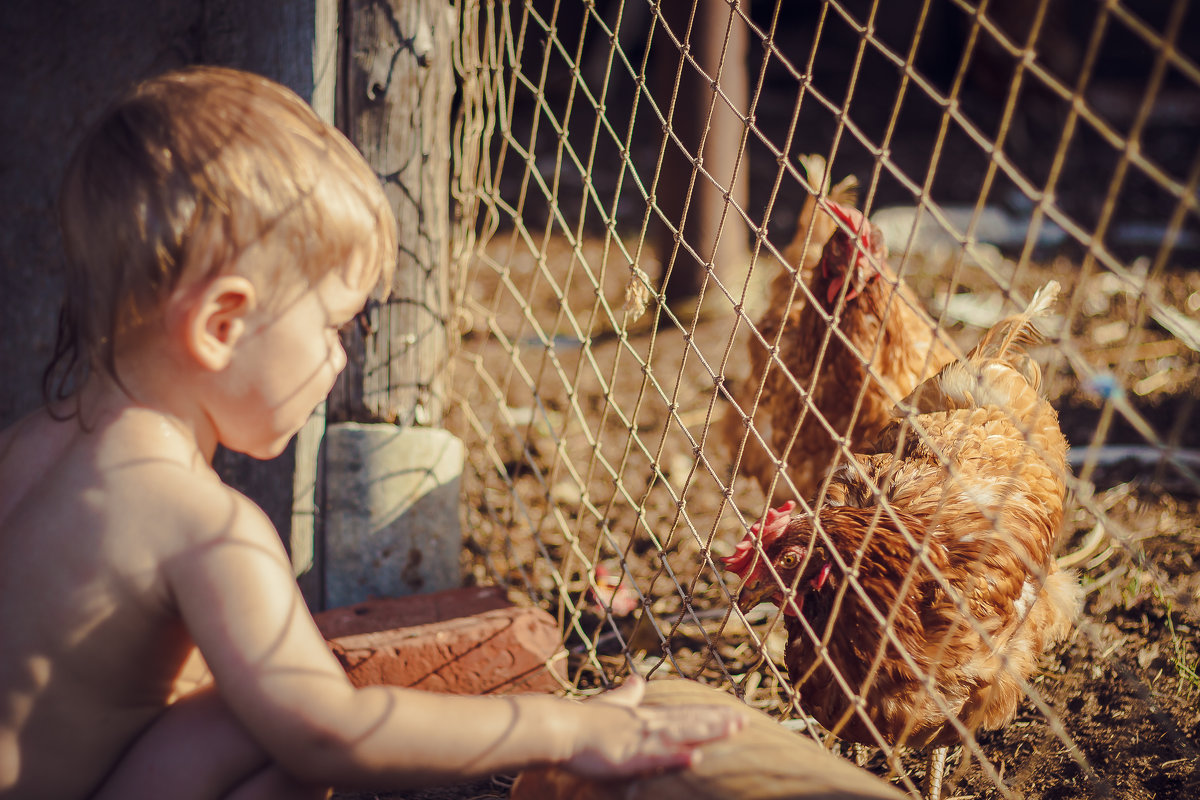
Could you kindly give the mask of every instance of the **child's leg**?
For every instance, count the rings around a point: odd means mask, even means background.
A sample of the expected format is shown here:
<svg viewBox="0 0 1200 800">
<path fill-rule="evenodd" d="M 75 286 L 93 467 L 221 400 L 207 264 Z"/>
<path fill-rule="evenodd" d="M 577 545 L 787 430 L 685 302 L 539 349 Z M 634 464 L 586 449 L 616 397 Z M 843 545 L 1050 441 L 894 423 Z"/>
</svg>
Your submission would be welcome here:
<svg viewBox="0 0 1200 800">
<path fill-rule="evenodd" d="M 327 788 L 298 783 L 293 779 L 274 767 L 268 767 L 223 797 L 223 800 L 327 800 L 332 792 Z"/>
<path fill-rule="evenodd" d="M 284 800 L 303 800 L 328 797 L 328 789 L 299 783 L 274 767 L 266 754 L 229 711 L 212 687 L 189 695 L 170 706 L 133 744 L 95 795 L 93 800 L 123 800 L 172 798 L 176 800 Z"/>
</svg>

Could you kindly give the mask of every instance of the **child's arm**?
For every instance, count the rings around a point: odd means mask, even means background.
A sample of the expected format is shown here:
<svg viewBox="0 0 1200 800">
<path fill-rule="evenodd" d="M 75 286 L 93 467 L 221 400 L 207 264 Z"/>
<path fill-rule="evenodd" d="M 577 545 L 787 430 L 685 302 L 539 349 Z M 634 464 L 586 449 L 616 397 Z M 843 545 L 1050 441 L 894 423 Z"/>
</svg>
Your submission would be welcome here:
<svg viewBox="0 0 1200 800">
<path fill-rule="evenodd" d="M 221 695 L 241 721 L 281 766 L 302 779 L 345 787 L 395 787 L 454 782 L 531 765 L 557 763 L 585 773 L 610 776 L 683 766 L 695 745 L 730 734 L 742 724 L 732 709 L 705 707 L 663 709 L 635 708 L 641 693 L 639 683 L 602 697 L 608 700 L 577 703 L 548 696 L 461 697 L 390 687 L 354 688 L 319 633 L 300 596 L 278 536 L 259 508 L 222 486 L 223 501 L 191 495 L 192 510 L 203 518 L 199 535 L 166 563 L 168 582 L 183 619 L 209 665 Z"/>
</svg>

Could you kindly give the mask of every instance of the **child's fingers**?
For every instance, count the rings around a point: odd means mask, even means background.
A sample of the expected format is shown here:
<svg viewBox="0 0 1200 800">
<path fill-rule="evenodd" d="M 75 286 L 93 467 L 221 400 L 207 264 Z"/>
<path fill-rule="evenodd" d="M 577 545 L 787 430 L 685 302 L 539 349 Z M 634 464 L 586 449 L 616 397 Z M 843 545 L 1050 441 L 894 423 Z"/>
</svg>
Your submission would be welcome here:
<svg viewBox="0 0 1200 800">
<path fill-rule="evenodd" d="M 595 704 L 600 714 L 580 730 L 587 741 L 569 761 L 568 767 L 578 773 L 595 777 L 625 777 L 684 768 L 695 764 L 699 757 L 698 746 L 731 735 L 745 726 L 744 711 L 732 706 L 693 704 L 674 706 L 638 706 L 645 693 L 645 681 L 634 676 L 621 687 L 598 696 L 588 705 Z"/>
<path fill-rule="evenodd" d="M 729 736 L 744 727 L 744 718 L 735 709 L 719 706 L 680 706 L 670 708 L 654 707 L 637 709 L 626 733 L 630 738 L 622 755 L 616 758 L 611 767 L 613 774 L 630 775 L 674 770 L 694 765 L 700 757 L 699 746 Z"/>
<path fill-rule="evenodd" d="M 724 706 L 686 705 L 687 706 L 645 708 L 639 709 L 639 715 L 655 715 L 644 720 L 648 737 L 666 750 L 681 746 L 696 745 L 727 737 L 744 727 L 745 717 L 736 709 Z"/>
<path fill-rule="evenodd" d="M 641 753 L 622 763 L 604 771 L 599 777 L 610 778 L 631 777 L 643 775 L 668 772 L 693 766 L 699 762 L 701 756 L 698 750 L 691 748 L 684 748 L 661 754 Z"/>
<path fill-rule="evenodd" d="M 634 709 L 634 719 L 630 721 L 631 725 L 640 725 L 646 746 L 671 748 L 680 745 L 698 744 L 725 737 L 741 729 L 745 722 L 743 714 L 734 707 L 697 704 L 674 706 L 639 706 L 646 689 L 646 680 L 633 674 L 623 685 L 596 697 L 594 701 Z"/>
<path fill-rule="evenodd" d="M 646 682 L 642 677 L 635 674 L 630 676 L 621 686 L 606 692 L 596 697 L 596 702 L 603 702 L 633 708 L 639 705 L 645 693 Z"/>
</svg>

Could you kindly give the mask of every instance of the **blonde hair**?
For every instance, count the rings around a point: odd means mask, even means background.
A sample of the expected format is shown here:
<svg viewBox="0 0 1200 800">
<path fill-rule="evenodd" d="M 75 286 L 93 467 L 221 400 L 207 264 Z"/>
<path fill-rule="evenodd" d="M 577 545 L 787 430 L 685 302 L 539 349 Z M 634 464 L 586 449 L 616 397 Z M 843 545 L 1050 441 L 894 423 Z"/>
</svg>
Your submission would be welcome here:
<svg viewBox="0 0 1200 800">
<path fill-rule="evenodd" d="M 288 256 L 273 260 L 270 273 L 248 275 L 269 301 L 279 287 L 314 281 L 334 270 L 347 269 L 354 253 L 362 253 L 367 263 L 359 280 L 378 274 L 381 286 L 389 287 L 396 260 L 397 225 L 378 179 L 354 146 L 291 90 L 260 76 L 225 68 L 193 67 L 143 81 L 110 108 L 85 138 L 68 166 L 58 203 L 67 259 L 66 290 L 55 350 L 43 382 L 48 401 L 70 396 L 91 370 L 102 369 L 117 380 L 114 347 L 121 332 L 154 319 L 172 293 L 183 286 L 240 270 L 239 256 L 255 242 L 269 243 Z"/>
</svg>

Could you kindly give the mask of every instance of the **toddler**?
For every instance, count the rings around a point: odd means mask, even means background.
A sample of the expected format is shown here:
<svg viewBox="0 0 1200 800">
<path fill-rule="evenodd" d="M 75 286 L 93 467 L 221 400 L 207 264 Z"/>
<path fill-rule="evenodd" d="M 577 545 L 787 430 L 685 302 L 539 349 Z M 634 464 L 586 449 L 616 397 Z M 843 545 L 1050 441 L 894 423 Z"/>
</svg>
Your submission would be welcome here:
<svg viewBox="0 0 1200 800">
<path fill-rule="evenodd" d="M 739 725 L 734 711 L 701 705 L 670 710 L 639 708 L 640 680 L 584 704 L 548 696 L 460 697 L 393 687 L 354 688 L 322 639 L 298 591 L 281 540 L 260 508 L 218 479 L 210 464 L 217 445 L 264 459 L 278 455 L 328 392 L 346 360 L 337 335 L 378 287 L 389 285 L 395 261 L 397 229 L 377 178 L 351 144 L 290 91 L 263 78 L 225 68 L 192 68 L 145 81 L 113 106 L 86 138 L 68 167 L 59 204 L 69 271 L 58 343 L 47 379 L 47 405 L 0 434 L 0 796 L 6 798 L 325 798 L 330 787 L 387 790 L 464 780 L 539 764 L 559 764 L 583 774 L 619 776 L 686 765 L 698 744 L 731 734 Z"/>
</svg>

